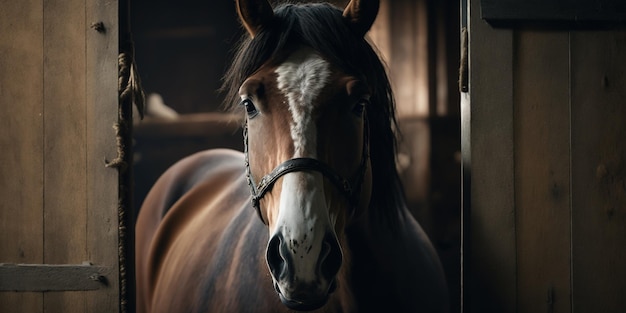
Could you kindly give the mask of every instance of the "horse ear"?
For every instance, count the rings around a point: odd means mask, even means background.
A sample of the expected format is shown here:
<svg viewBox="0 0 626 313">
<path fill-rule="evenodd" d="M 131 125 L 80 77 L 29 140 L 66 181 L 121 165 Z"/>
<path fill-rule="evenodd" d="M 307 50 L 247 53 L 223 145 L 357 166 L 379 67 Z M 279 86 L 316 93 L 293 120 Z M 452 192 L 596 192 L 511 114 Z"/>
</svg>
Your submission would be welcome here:
<svg viewBox="0 0 626 313">
<path fill-rule="evenodd" d="M 359 35 L 364 36 L 369 30 L 375 21 L 379 8 L 379 0 L 351 0 L 344 10 L 343 15 L 345 19 L 349 22 L 352 27 Z"/>
<path fill-rule="evenodd" d="M 237 12 L 242 23 L 252 38 L 255 37 L 260 31 L 265 26 L 273 19 L 274 15 L 272 7 L 267 0 L 236 0 Z"/>
</svg>

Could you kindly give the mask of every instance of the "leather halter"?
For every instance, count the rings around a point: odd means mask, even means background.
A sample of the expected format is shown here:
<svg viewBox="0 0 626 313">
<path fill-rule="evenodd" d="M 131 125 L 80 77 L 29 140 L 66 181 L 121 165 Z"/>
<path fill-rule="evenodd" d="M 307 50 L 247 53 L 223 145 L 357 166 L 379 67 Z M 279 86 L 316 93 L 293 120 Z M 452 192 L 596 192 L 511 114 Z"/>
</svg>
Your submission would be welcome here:
<svg viewBox="0 0 626 313">
<path fill-rule="evenodd" d="M 263 218 L 260 209 L 260 201 L 268 191 L 271 191 L 275 182 L 281 177 L 291 172 L 306 171 L 315 171 L 320 173 L 326 178 L 332 182 L 335 186 L 348 201 L 350 206 L 350 216 L 354 215 L 359 201 L 361 189 L 367 167 L 367 162 L 369 158 L 369 126 L 366 118 L 363 147 L 361 161 L 357 172 L 352 181 L 345 179 L 328 165 L 316 159 L 310 158 L 296 158 L 290 159 L 282 163 L 260 180 L 258 184 L 254 181 L 250 168 L 248 148 L 248 131 L 247 122 L 243 127 L 246 174 L 252 197 L 252 205 L 256 211 L 260 219 L 267 224 Z"/>
</svg>

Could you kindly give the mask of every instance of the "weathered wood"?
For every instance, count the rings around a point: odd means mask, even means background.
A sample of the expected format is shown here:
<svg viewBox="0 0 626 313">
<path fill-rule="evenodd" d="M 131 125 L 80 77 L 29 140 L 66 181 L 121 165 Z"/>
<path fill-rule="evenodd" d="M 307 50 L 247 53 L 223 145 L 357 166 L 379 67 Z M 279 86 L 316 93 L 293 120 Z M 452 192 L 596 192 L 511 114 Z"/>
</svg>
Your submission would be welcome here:
<svg viewBox="0 0 626 313">
<path fill-rule="evenodd" d="M 43 82 L 41 78 L 43 69 L 43 38 L 42 27 L 43 13 L 41 0 L 3 1 L 0 10 L 0 85 L 0 135 L 0 262 L 43 263 L 43 167 L 44 161 L 42 156 L 43 144 Z M 39 293 L 0 293 L 0 312 L 43 312 L 43 296 Z"/>
<path fill-rule="evenodd" d="M 86 165 L 85 154 L 86 140 L 84 79 L 85 75 L 85 17 L 84 1 L 75 0 L 67 1 L 44 1 L 44 74 L 44 186 L 44 262 L 54 264 L 79 263 L 86 259 L 86 213 L 84 209 L 86 202 Z M 44 293 L 44 304 L 47 310 L 53 310 L 65 312 L 85 312 L 85 305 L 82 293 Z"/>
<path fill-rule="evenodd" d="M 470 240 L 471 236 L 470 230 L 471 218 L 471 145 L 470 140 L 471 136 L 470 113 L 471 106 L 469 93 L 463 92 L 461 95 L 461 153 L 462 157 L 461 168 L 461 214 L 460 219 L 461 227 L 460 250 L 460 302 L 461 312 L 471 312 L 470 307 L 470 300 L 471 294 L 470 289 L 466 287 L 471 280 L 471 276 L 469 272 L 471 267 L 467 260 L 470 254 L 471 244 Z"/>
<path fill-rule="evenodd" d="M 152 118 L 147 117 L 143 120 L 138 122 L 134 130 L 134 135 L 143 138 L 160 138 L 183 137 L 194 137 L 203 138 L 222 135 L 233 135 L 240 129 L 241 123 L 239 115 L 218 113 L 197 113 L 195 114 L 182 114 L 176 120 L 171 120 Z"/>
<path fill-rule="evenodd" d="M 481 12 L 484 19 L 497 22 L 508 21 L 542 21 L 573 22 L 578 23 L 586 21 L 590 21 L 594 22 L 601 21 L 623 22 L 626 21 L 626 4 L 621 0 L 609 0 L 591 1 L 569 0 L 547 0 L 539 1 L 517 0 L 481 0 Z"/>
<path fill-rule="evenodd" d="M 516 266 L 514 192 L 514 162 L 513 147 L 514 143 L 513 120 L 513 33 L 508 30 L 494 30 L 481 20 L 478 1 L 472 1 L 470 5 L 469 65 L 470 73 L 469 82 L 470 106 L 471 174 L 471 190 L 463 189 L 471 194 L 471 206 L 469 210 L 469 237 L 464 242 L 464 258 L 466 275 L 464 285 L 468 290 L 465 306 L 467 312 L 515 312 L 516 302 Z"/>
<path fill-rule="evenodd" d="M 26 291 L 31 292 L 42 291 L 78 291 L 95 290 L 106 288 L 111 278 L 107 277 L 112 272 L 110 268 L 87 265 L 64 265 L 30 264 L 0 264 L 0 291 Z"/>
<path fill-rule="evenodd" d="M 517 266 L 517 312 L 571 312 L 570 277 L 570 221 L 569 101 L 569 37 L 567 32 L 546 32 L 518 31 L 515 37 L 514 81 L 515 99 L 515 191 Z"/>
<path fill-rule="evenodd" d="M 118 76 L 119 28 L 118 16 L 119 6 L 118 1 L 98 1 L 85 1 L 86 11 L 86 46 L 84 52 L 86 56 L 85 92 L 86 102 L 85 122 L 87 126 L 86 131 L 86 162 L 88 173 L 86 181 L 86 225 L 87 251 L 88 259 L 94 263 L 111 268 L 109 287 L 95 292 L 90 292 L 85 295 L 86 308 L 85 312 L 121 312 L 120 298 L 119 269 L 121 265 L 119 261 L 118 240 L 118 207 L 119 189 L 129 189 L 129 186 L 118 187 L 118 169 L 105 167 L 105 160 L 114 160 L 117 156 L 116 133 L 113 127 L 118 121 L 118 95 L 117 80 Z M 104 29 L 100 30 L 91 27 L 92 24 L 101 22 Z"/>
<path fill-rule="evenodd" d="M 0 118 L 3 122 L 3 132 L 0 138 L 0 197 L 3 201 L 0 205 L 0 262 L 21 263 L 77 263 L 90 258 L 107 269 L 108 285 L 93 292 L 63 292 L 49 293 L 33 292 L 0 292 L 0 312 L 114 312 L 119 310 L 118 292 L 117 225 L 117 176 L 115 169 L 104 169 L 103 161 L 108 155 L 99 152 L 105 148 L 115 154 L 115 136 L 111 126 L 117 117 L 117 29 L 117 7 L 114 3 L 101 1 L 89 2 L 89 6 L 98 6 L 108 13 L 109 40 L 87 50 L 86 33 L 96 32 L 88 26 L 94 16 L 85 7 L 86 2 L 74 1 L 36 1 L 4 2 L 0 14 L 0 87 Z M 0 278 L 0 284 L 13 286 L 10 290 L 31 288 L 35 291 L 46 288 L 29 279 L 57 278 L 71 284 L 67 279 L 67 268 L 60 265 L 49 269 L 50 273 L 40 277 L 33 277 L 38 271 L 20 269 L 10 271 L 14 276 Z M 102 101 L 108 102 L 109 121 L 99 114 L 86 121 L 87 108 L 103 106 Z M 111 143 L 106 147 L 96 140 L 88 141 L 88 131 L 96 137 L 107 137 Z M 91 171 L 92 166 L 102 168 L 112 179 Z M 97 70 L 90 66 L 106 58 L 105 66 Z M 86 94 L 87 84 L 95 100 L 91 104 Z M 93 55 L 88 51 L 98 51 L 89 65 L 85 59 Z M 88 153 L 92 144 L 97 145 L 98 153 Z M 103 212 L 91 216 L 90 206 Z M 105 298 L 105 304 L 98 301 Z M 79 287 L 66 287 L 73 290 Z"/>
<path fill-rule="evenodd" d="M 470 79 L 471 117 L 464 108 L 463 114 L 464 132 L 471 137 L 471 204 L 469 225 L 470 255 L 465 255 L 466 276 L 471 280 L 465 282 L 464 312 L 623 312 L 626 308 L 626 269 L 623 265 L 626 255 L 626 149 L 624 142 L 626 136 L 626 109 L 624 105 L 626 80 L 626 32 L 622 30 L 583 32 L 571 30 L 555 31 L 516 29 L 512 47 L 499 36 L 508 32 L 487 27 L 472 14 L 470 33 Z M 503 137 L 514 138 L 514 155 L 510 156 L 502 142 Z M 515 111 L 511 114 L 501 97 L 512 93 Z M 496 263 L 485 264 L 499 258 L 509 270 L 505 280 L 501 280 L 502 270 Z M 515 168 L 514 176 L 503 170 L 501 158 L 507 159 Z M 515 203 L 510 212 L 501 210 L 503 199 Z M 509 120 L 514 120 L 514 135 L 509 134 Z M 501 257 L 510 247 L 516 250 L 507 258 Z M 468 142 L 463 140 L 464 154 L 468 149 Z M 477 11 L 476 1 L 472 5 L 472 13 Z M 511 233 L 508 224 L 515 220 Z M 514 186 L 514 194 L 509 194 L 510 186 Z"/>
<path fill-rule="evenodd" d="M 86 141 L 84 80 L 85 70 L 84 48 L 85 44 L 84 31 L 85 26 L 84 5 L 79 1 L 46 1 L 44 7 L 44 71 L 43 75 L 44 85 L 44 150 L 45 162 L 44 166 L 45 202 L 45 237 L 44 256 L 46 263 L 60 264 L 65 263 L 79 263 L 86 258 L 85 234 L 86 170 L 85 151 Z"/>
<path fill-rule="evenodd" d="M 43 17 L 41 9 L 36 8 L 41 5 L 40 1 L 31 1 L 18 4 L 12 2 L 4 3 L 0 15 L 0 35 L 3 39 L 0 45 L 0 119 L 3 124 L 0 139 L 0 200 L 0 238 L 13 238 L 13 240 L 3 240 L 0 252 L 0 261 L 17 262 L 41 262 L 43 247 L 41 231 L 42 227 L 43 189 L 43 160 L 42 155 L 43 145 L 42 112 L 43 108 L 42 75 L 42 34 L 40 25 Z M 31 14 L 25 16 L 19 14 L 25 10 Z M 24 224 L 33 225 L 24 229 Z"/>
<path fill-rule="evenodd" d="M 571 37 L 572 131 L 572 219 L 573 305 L 576 312 L 622 312 L 626 311 L 626 219 L 626 108 L 625 104 L 626 94 L 626 31 L 573 33 Z"/>
</svg>

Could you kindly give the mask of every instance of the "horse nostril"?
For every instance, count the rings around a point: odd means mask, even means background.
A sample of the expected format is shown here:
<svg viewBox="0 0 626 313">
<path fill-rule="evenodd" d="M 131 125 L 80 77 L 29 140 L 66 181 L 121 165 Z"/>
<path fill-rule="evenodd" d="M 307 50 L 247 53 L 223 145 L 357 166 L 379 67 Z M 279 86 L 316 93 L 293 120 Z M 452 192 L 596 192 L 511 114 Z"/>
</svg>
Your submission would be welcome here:
<svg viewBox="0 0 626 313">
<path fill-rule="evenodd" d="M 330 281 L 332 281 L 339 270 L 341 266 L 342 262 L 342 252 L 338 242 L 336 238 L 332 233 L 328 233 L 325 237 L 323 243 L 321 252 L 319 262 L 320 271 L 323 277 Z"/>
<path fill-rule="evenodd" d="M 266 255 L 267 262 L 271 273 L 273 277 L 277 279 L 280 278 L 281 274 L 284 273 L 285 261 L 280 252 L 281 247 L 283 240 L 281 235 L 277 234 L 272 237 L 268 244 Z"/>
</svg>

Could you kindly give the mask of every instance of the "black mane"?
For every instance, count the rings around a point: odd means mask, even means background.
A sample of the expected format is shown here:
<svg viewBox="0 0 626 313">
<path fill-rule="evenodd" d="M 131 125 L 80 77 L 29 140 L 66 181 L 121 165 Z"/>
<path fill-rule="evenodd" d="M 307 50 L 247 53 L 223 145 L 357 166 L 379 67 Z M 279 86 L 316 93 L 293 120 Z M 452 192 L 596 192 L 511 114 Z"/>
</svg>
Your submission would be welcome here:
<svg viewBox="0 0 626 313">
<path fill-rule="evenodd" d="M 327 3 L 316 3 L 312 4 L 283 4 L 276 7 L 274 20 L 252 39 L 246 34 L 239 44 L 233 63 L 225 75 L 222 90 L 226 92 L 226 108 L 237 111 L 239 101 L 238 90 L 243 82 L 264 64 L 279 64 L 287 52 L 297 47 L 306 46 L 313 48 L 332 64 L 348 74 L 364 78 L 371 90 L 371 105 L 368 109 L 368 119 L 370 127 L 370 153 L 373 175 L 373 187 L 370 208 L 374 211 L 373 218 L 380 218 L 393 224 L 399 217 L 403 217 L 400 208 L 405 205 L 403 190 L 396 168 L 396 140 L 394 132 L 397 128 L 395 116 L 395 104 L 385 68 L 374 50 L 363 37 L 356 34 L 344 19 L 341 10 Z"/>
</svg>

